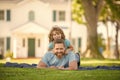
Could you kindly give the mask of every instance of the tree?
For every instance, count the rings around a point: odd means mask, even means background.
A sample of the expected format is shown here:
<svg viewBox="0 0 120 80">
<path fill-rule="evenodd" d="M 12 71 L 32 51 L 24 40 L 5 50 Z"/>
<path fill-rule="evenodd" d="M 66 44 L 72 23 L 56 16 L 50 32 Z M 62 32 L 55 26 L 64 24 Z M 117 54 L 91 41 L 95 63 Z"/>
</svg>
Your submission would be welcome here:
<svg viewBox="0 0 120 80">
<path fill-rule="evenodd" d="M 120 28 L 120 13 L 119 15 L 120 11 L 120 2 L 119 4 L 120 0 L 119 2 L 116 0 L 106 0 L 106 2 L 109 6 L 112 14 L 111 17 L 112 22 L 116 23 L 116 34 L 115 38 L 116 38 L 115 42 L 116 44 L 115 48 L 115 52 L 114 52 L 117 60 L 118 58 L 119 60 L 119 56 L 118 43 L 118 31 Z"/>
<path fill-rule="evenodd" d="M 77 2 L 77 4 L 81 4 L 81 2 L 84 10 L 84 13 L 86 22 L 88 35 L 87 36 L 87 47 L 86 52 L 90 51 L 89 52 L 90 56 L 88 57 L 98 58 L 102 58 L 102 56 L 99 52 L 98 47 L 98 43 L 97 45 L 98 41 L 97 28 L 97 26 L 98 18 L 101 10 L 103 6 L 103 0 L 76 0 Z M 79 19 L 81 16 L 79 13 L 78 15 Z M 77 19 L 74 20 L 79 21 Z M 79 10 L 80 12 L 80 7 Z"/>
<path fill-rule="evenodd" d="M 109 22 L 111 17 L 111 12 L 109 7 L 108 4 L 105 3 L 104 8 L 102 8 L 102 10 L 100 14 L 99 21 L 101 21 L 105 24 L 106 28 L 107 36 L 107 41 L 106 45 L 105 50 L 102 54 L 103 54 L 104 58 L 109 58 L 111 53 L 110 48 L 110 42 L 111 38 L 109 37 L 109 33 L 108 26 L 109 28 L 108 24 L 108 20 Z"/>
</svg>

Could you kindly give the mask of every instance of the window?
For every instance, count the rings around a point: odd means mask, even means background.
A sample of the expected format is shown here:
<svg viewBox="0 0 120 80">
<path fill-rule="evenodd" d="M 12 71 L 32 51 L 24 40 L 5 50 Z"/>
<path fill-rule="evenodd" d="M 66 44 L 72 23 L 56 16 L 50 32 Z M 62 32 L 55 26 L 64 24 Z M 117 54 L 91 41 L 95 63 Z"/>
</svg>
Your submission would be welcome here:
<svg viewBox="0 0 120 80">
<path fill-rule="evenodd" d="M 21 46 L 25 47 L 25 39 L 23 39 L 22 43 L 23 45 Z"/>
<path fill-rule="evenodd" d="M 59 11 L 53 10 L 53 19 L 54 23 L 56 21 L 65 21 L 65 11 Z"/>
<path fill-rule="evenodd" d="M 29 21 L 34 21 L 35 17 L 34 11 L 30 11 L 29 14 Z"/>
<path fill-rule="evenodd" d="M 81 47 L 81 38 L 78 38 L 78 47 Z"/>
<path fill-rule="evenodd" d="M 56 19 L 56 11 L 54 9 L 53 14 L 53 20 L 55 23 Z"/>
<path fill-rule="evenodd" d="M 0 20 L 4 20 L 5 19 L 4 15 L 4 13 L 5 15 L 4 10 L 0 10 Z"/>
<path fill-rule="evenodd" d="M 59 21 L 65 21 L 65 11 L 59 11 Z"/>
<path fill-rule="evenodd" d="M 0 10 L 0 20 L 2 21 L 7 20 L 5 21 L 10 21 L 11 19 L 11 12 L 8 8 L 5 12 L 5 10 Z"/>
<path fill-rule="evenodd" d="M 40 47 L 40 39 L 38 39 L 38 47 Z"/>
<path fill-rule="evenodd" d="M 72 44 L 75 45 L 75 39 L 72 39 Z"/>
<path fill-rule="evenodd" d="M 10 37 L 7 37 L 6 46 L 6 50 L 10 50 Z"/>
<path fill-rule="evenodd" d="M 78 51 L 81 52 L 81 38 L 78 38 Z"/>
<path fill-rule="evenodd" d="M 11 19 L 11 12 L 12 11 L 8 10 L 7 9 L 6 14 L 7 19 L 5 20 L 10 21 Z"/>
</svg>

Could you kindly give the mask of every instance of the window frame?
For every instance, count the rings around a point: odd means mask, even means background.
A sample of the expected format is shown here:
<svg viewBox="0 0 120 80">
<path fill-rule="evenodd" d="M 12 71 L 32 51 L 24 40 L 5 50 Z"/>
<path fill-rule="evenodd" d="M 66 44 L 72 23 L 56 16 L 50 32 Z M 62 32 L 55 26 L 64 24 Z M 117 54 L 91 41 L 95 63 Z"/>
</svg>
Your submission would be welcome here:
<svg viewBox="0 0 120 80">
<path fill-rule="evenodd" d="M 1 9 L 0 12 L 3 11 L 3 14 L 0 13 L 0 21 L 4 21 L 5 20 L 5 10 L 3 10 Z M 3 16 L 2 16 L 3 15 Z M 2 17 L 2 18 L 1 18 Z"/>
<path fill-rule="evenodd" d="M 12 10 L 8 9 L 6 11 L 6 21 L 11 21 L 11 11 Z"/>
<path fill-rule="evenodd" d="M 65 11 L 60 10 L 58 13 L 58 17 L 59 21 L 65 21 L 66 14 Z"/>
<path fill-rule="evenodd" d="M 52 19 L 53 22 L 66 21 L 66 11 L 64 10 L 53 10 Z"/>
<path fill-rule="evenodd" d="M 29 22 L 30 21 L 34 21 L 35 19 L 35 13 L 32 9 L 30 12 L 29 10 L 28 17 Z"/>
</svg>

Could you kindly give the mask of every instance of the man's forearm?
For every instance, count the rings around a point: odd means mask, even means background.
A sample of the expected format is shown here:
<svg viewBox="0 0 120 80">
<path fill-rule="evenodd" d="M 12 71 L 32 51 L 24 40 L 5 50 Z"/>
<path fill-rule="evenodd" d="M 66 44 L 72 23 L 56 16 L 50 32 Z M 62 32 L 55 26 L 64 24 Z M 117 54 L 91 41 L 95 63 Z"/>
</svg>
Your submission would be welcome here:
<svg viewBox="0 0 120 80">
<path fill-rule="evenodd" d="M 37 66 L 37 68 L 47 68 L 47 66 L 44 62 L 40 61 Z"/>
<path fill-rule="evenodd" d="M 68 67 L 66 68 L 62 68 L 65 70 L 77 70 L 78 69 L 77 62 L 78 61 L 74 61 L 70 62 Z"/>
</svg>

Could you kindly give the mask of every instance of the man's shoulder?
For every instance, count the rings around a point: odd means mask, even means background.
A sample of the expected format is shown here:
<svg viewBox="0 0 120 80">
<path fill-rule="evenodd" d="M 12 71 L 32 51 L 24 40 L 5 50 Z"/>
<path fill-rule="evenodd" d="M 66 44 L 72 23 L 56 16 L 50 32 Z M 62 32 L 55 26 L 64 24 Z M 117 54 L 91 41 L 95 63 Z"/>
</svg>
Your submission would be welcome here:
<svg viewBox="0 0 120 80">
<path fill-rule="evenodd" d="M 67 55 L 69 56 L 74 55 L 76 54 L 72 51 L 69 51 Z"/>
<path fill-rule="evenodd" d="M 48 51 L 45 55 L 49 57 L 54 56 L 53 52 L 52 51 Z"/>
</svg>

